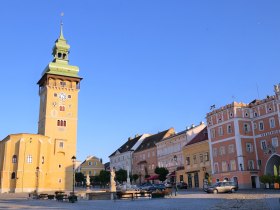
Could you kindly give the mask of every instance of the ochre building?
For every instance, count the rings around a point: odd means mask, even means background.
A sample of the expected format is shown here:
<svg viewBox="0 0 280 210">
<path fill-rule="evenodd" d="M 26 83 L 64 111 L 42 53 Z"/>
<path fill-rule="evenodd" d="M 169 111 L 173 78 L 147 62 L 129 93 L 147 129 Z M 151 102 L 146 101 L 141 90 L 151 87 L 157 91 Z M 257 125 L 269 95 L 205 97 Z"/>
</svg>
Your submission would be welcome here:
<svg viewBox="0 0 280 210">
<path fill-rule="evenodd" d="M 80 89 L 80 83 L 81 79 L 78 75 L 79 67 L 69 65 L 68 55 L 70 47 L 63 36 L 62 26 L 61 24 L 60 36 L 56 41 L 52 51 L 53 61 L 49 63 L 43 72 L 41 77 L 37 84 L 39 85 L 40 106 L 38 128 L 38 134 L 30 134 L 24 133 L 8 135 L 5 139 L 0 142 L 0 193 L 11 192 L 30 192 L 35 191 L 40 192 L 44 191 L 67 190 L 71 190 L 73 181 L 73 168 L 72 157 L 76 155 L 78 100 L 78 93 Z"/>
</svg>

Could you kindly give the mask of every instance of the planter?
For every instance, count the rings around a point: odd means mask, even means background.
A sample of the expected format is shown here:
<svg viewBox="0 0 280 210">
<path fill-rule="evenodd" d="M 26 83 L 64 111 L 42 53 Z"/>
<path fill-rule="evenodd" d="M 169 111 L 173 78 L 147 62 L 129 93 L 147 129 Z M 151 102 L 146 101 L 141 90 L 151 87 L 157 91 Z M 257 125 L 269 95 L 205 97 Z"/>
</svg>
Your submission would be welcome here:
<svg viewBox="0 0 280 210">
<path fill-rule="evenodd" d="M 152 193 L 152 198 L 164 198 L 165 194 L 163 193 Z"/>
<path fill-rule="evenodd" d="M 274 189 L 279 189 L 279 183 L 274 183 Z"/>
</svg>

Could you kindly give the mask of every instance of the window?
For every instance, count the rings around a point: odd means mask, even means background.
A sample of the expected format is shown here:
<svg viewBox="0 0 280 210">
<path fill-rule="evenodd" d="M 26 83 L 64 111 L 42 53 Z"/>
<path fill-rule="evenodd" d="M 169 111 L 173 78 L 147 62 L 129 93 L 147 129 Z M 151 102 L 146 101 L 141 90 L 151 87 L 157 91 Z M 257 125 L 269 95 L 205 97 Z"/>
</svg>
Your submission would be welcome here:
<svg viewBox="0 0 280 210">
<path fill-rule="evenodd" d="M 92 171 L 89 171 L 89 175 L 93 174 L 92 173 Z"/>
<path fill-rule="evenodd" d="M 230 169 L 231 171 L 235 171 L 236 169 L 236 161 L 234 160 L 230 160 Z"/>
<path fill-rule="evenodd" d="M 57 126 L 61 126 L 66 127 L 66 121 L 64 120 L 65 121 L 61 120 L 57 120 Z"/>
<path fill-rule="evenodd" d="M 253 152 L 253 147 L 252 143 L 246 143 L 246 151 L 249 152 Z"/>
<path fill-rule="evenodd" d="M 69 100 L 71 97 L 71 95 L 68 95 Z"/>
<path fill-rule="evenodd" d="M 44 164 L 45 158 L 44 160 L 44 156 L 42 156 L 42 164 Z"/>
<path fill-rule="evenodd" d="M 17 163 L 17 156 L 15 155 L 13 155 L 12 159 L 12 163 Z"/>
<path fill-rule="evenodd" d="M 64 148 L 64 142 L 60 141 L 62 142 L 59 142 L 59 148 Z"/>
<path fill-rule="evenodd" d="M 27 155 L 27 163 L 32 163 L 32 156 L 31 155 Z"/>
<path fill-rule="evenodd" d="M 219 173 L 219 167 L 218 163 L 214 163 L 214 173 Z"/>
<path fill-rule="evenodd" d="M 257 117 L 258 115 L 258 113 L 256 112 L 254 112 L 254 116 Z"/>
<path fill-rule="evenodd" d="M 243 125 L 244 133 L 246 133 L 250 132 L 250 125 L 248 123 L 244 123 Z"/>
<path fill-rule="evenodd" d="M 62 183 L 62 179 L 60 177 L 58 180 L 59 183 Z"/>
<path fill-rule="evenodd" d="M 260 121 L 259 124 L 259 130 L 262 130 L 260 131 L 264 130 L 264 125 L 263 121 Z"/>
<path fill-rule="evenodd" d="M 261 146 L 262 150 L 264 150 L 268 147 L 266 145 L 266 140 L 262 140 L 261 142 Z"/>
<path fill-rule="evenodd" d="M 190 165 L 190 157 L 186 157 L 186 165 Z"/>
<path fill-rule="evenodd" d="M 210 160 L 209 159 L 209 155 L 207 151 L 204 155 L 205 162 L 206 161 Z"/>
<path fill-rule="evenodd" d="M 222 136 L 223 134 L 223 129 L 221 125 L 219 128 L 218 126 L 218 130 L 219 136 Z"/>
<path fill-rule="evenodd" d="M 222 161 L 222 170 L 223 172 L 227 171 L 227 165 L 226 161 Z"/>
<path fill-rule="evenodd" d="M 248 117 L 248 112 L 245 112 L 245 117 Z"/>
<path fill-rule="evenodd" d="M 270 118 L 269 121 L 270 125 L 270 128 L 275 128 L 275 119 L 274 118 Z"/>
<path fill-rule="evenodd" d="M 248 163 L 248 169 L 250 170 L 254 169 L 254 161 L 253 160 L 249 160 Z"/>
<path fill-rule="evenodd" d="M 233 113 L 231 111 L 230 113 L 230 117 L 233 117 Z"/>
<path fill-rule="evenodd" d="M 62 81 L 61 80 L 60 84 L 62 87 L 66 86 L 66 82 Z"/>
<path fill-rule="evenodd" d="M 58 167 L 61 168 L 61 164 L 59 164 Z"/>
<path fill-rule="evenodd" d="M 217 155 L 217 148 L 213 148 L 213 156 L 216 157 Z"/>
<path fill-rule="evenodd" d="M 90 162 L 89 160 L 88 165 L 91 166 L 92 164 L 91 160 Z"/>
<path fill-rule="evenodd" d="M 16 176 L 15 172 L 12 172 L 11 177 L 11 179 L 15 179 L 16 177 Z"/>
<path fill-rule="evenodd" d="M 273 138 L 272 139 L 272 146 L 274 147 L 278 147 L 278 139 L 279 138 L 275 137 Z"/>
<path fill-rule="evenodd" d="M 227 125 L 227 133 L 232 133 L 232 126 L 231 125 Z"/>
<path fill-rule="evenodd" d="M 194 154 L 193 158 L 194 164 L 197 164 L 196 154 L 195 156 Z"/>
<path fill-rule="evenodd" d="M 60 111 L 65 111 L 65 107 L 63 106 L 61 106 L 59 107 Z"/>
<path fill-rule="evenodd" d="M 215 138 L 215 129 L 211 129 L 211 138 Z"/>
<path fill-rule="evenodd" d="M 62 53 L 59 52 L 58 54 L 58 58 L 61 58 L 62 57 Z"/>
<path fill-rule="evenodd" d="M 234 153 L 234 144 L 230 144 L 228 147 L 228 153 L 230 154 Z"/>
<path fill-rule="evenodd" d="M 254 123 L 254 129 L 257 129 L 257 125 L 258 124 Z"/>
<path fill-rule="evenodd" d="M 203 162 L 203 154 L 198 155 L 200 156 L 200 162 Z"/>
<path fill-rule="evenodd" d="M 57 93 L 54 93 L 54 97 L 57 97 Z"/>
<path fill-rule="evenodd" d="M 226 147 L 222 146 L 220 148 L 220 155 L 224 155 L 225 153 L 225 148 Z"/>
<path fill-rule="evenodd" d="M 98 165 L 96 164 L 98 163 L 94 162 L 94 166 Z"/>
</svg>

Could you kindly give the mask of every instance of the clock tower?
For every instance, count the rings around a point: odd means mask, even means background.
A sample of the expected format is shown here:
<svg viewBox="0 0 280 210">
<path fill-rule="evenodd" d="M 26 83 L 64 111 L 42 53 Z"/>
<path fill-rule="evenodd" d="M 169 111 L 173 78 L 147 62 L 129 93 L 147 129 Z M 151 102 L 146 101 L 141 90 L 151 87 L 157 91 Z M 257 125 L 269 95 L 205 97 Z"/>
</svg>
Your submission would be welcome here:
<svg viewBox="0 0 280 210">
<path fill-rule="evenodd" d="M 61 23 L 59 37 L 56 41 L 52 51 L 53 61 L 49 63 L 43 72 L 41 78 L 38 82 L 39 88 L 40 104 L 38 128 L 38 134 L 39 134 L 49 137 L 48 147 L 50 148 L 48 160 L 44 160 L 44 162 L 48 162 L 48 179 L 47 181 L 49 184 L 51 189 L 71 189 L 72 183 L 72 173 L 73 173 L 71 156 L 76 156 L 77 132 L 78 110 L 78 95 L 80 88 L 80 82 L 82 78 L 78 76 L 79 68 L 76 66 L 69 65 L 69 59 L 68 59 L 70 47 L 63 35 L 63 26 Z"/>
</svg>

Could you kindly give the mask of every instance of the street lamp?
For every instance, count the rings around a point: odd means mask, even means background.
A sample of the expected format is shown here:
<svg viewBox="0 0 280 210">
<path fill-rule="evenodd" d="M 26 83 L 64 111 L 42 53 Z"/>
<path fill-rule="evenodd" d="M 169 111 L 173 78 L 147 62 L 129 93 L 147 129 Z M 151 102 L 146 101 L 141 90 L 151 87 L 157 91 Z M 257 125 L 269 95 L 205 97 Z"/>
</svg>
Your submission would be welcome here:
<svg viewBox="0 0 280 210">
<path fill-rule="evenodd" d="M 175 162 L 174 178 L 175 186 L 175 197 L 177 194 L 177 190 L 176 177 L 177 163 L 177 157 L 175 154 L 173 158 Z"/>
<path fill-rule="evenodd" d="M 73 168 L 73 181 L 72 188 L 73 186 L 72 191 L 72 196 L 74 196 L 74 190 L 75 176 L 75 164 L 76 158 L 77 157 L 73 156 L 72 156 L 71 160 L 72 158 Z"/>
</svg>

